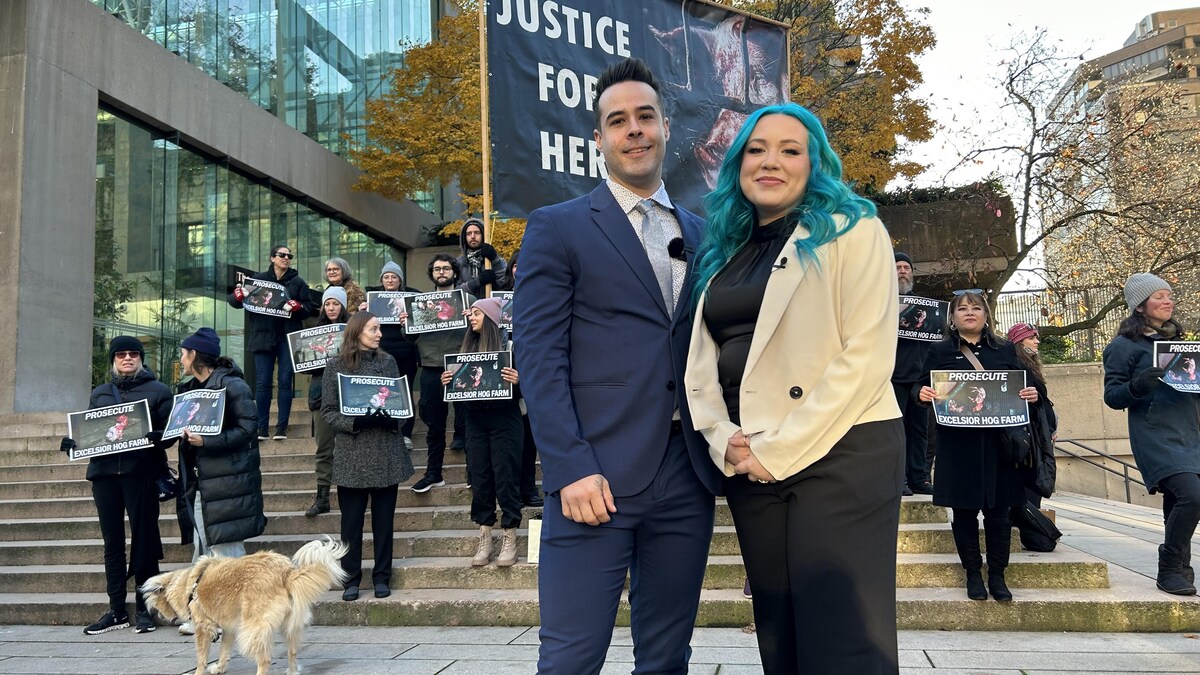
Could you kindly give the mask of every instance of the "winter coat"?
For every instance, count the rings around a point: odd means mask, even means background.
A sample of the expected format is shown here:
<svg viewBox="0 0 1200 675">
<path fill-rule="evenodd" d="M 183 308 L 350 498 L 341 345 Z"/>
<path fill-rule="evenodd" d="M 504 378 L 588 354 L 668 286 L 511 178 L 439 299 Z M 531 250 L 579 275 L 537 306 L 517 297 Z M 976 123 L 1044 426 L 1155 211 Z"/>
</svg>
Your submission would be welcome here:
<svg viewBox="0 0 1200 675">
<path fill-rule="evenodd" d="M 479 282 L 478 278 L 483 269 L 483 255 L 478 255 L 473 262 L 468 253 L 468 246 L 465 238 L 460 236 L 460 248 L 463 254 L 456 259 L 461 270 L 456 286 L 473 295 L 480 296 L 484 286 Z M 496 279 L 492 290 L 511 290 L 513 286 L 506 261 L 497 254 L 495 258 L 491 260 L 491 270 L 495 273 Z"/>
<path fill-rule="evenodd" d="M 406 334 L 404 326 L 400 324 L 381 324 L 382 339 L 380 345 L 381 349 L 389 354 L 395 359 L 402 374 L 414 370 L 419 363 L 420 357 L 416 342 L 416 336 Z M 406 292 L 419 293 L 417 289 L 401 285 L 401 290 Z M 383 286 L 367 287 L 367 292 L 384 291 Z"/>
<path fill-rule="evenodd" d="M 303 329 L 302 320 L 317 313 L 308 286 L 295 269 L 289 269 L 280 280 L 276 278 L 273 267 L 253 275 L 252 279 L 275 282 L 285 286 L 287 297 L 300 303 L 301 309 L 294 311 L 289 318 L 281 318 L 245 311 L 246 343 L 250 352 L 274 352 L 279 342 L 289 333 Z M 231 292 L 228 297 L 228 304 L 237 309 L 243 309 L 243 304 Z"/>
<path fill-rule="evenodd" d="M 1024 504 L 1023 478 L 1017 466 L 1001 460 L 1003 428 L 972 428 L 935 425 L 930 431 L 937 434 L 933 504 L 952 508 L 977 509 L 1014 506 Z M 921 386 L 930 386 L 930 370 L 974 370 L 973 366 L 960 351 L 960 344 L 967 344 L 986 370 L 1024 370 L 1011 343 L 985 334 L 978 346 L 964 341 L 955 334 L 949 339 L 933 344 L 926 358 L 922 378 L 912 389 L 914 399 L 919 402 L 918 395 Z M 1032 376 L 1027 375 L 1027 381 L 1032 383 Z M 1030 404 L 1032 415 L 1035 404 Z"/>
<path fill-rule="evenodd" d="M 332 481 L 335 485 L 363 489 L 380 488 L 398 484 L 412 476 L 414 469 L 411 457 L 403 442 L 403 438 L 398 432 L 398 419 L 395 430 L 372 428 L 354 431 L 354 417 L 341 415 L 338 395 L 338 373 L 394 378 L 400 376 L 395 360 L 383 350 L 360 351 L 357 371 L 347 370 L 344 361 L 339 358 L 327 363 L 322 384 L 323 391 L 321 415 L 335 431 Z"/>
<path fill-rule="evenodd" d="M 1161 338 L 1155 336 L 1133 339 L 1118 335 L 1103 351 L 1104 378 L 1104 401 L 1110 408 L 1127 410 L 1129 437 L 1135 461 L 1151 493 L 1158 491 L 1160 481 L 1169 476 L 1182 473 L 1200 473 L 1200 395 L 1180 392 L 1160 382 L 1145 396 L 1138 397 L 1130 389 L 1130 380 L 1142 371 L 1153 366 L 1153 342 Z"/>
<path fill-rule="evenodd" d="M 100 385 L 92 391 L 89 402 L 89 409 L 146 400 L 149 407 L 152 429 L 162 431 L 166 426 L 174 399 L 168 386 L 158 380 L 149 368 L 144 368 L 129 378 L 115 378 L 109 383 Z M 166 449 L 174 444 L 174 440 L 158 442 L 151 447 L 109 455 L 98 456 L 90 459 L 86 475 L 87 480 L 122 475 L 137 474 L 153 481 L 162 475 L 167 465 Z M 112 387 L 115 383 L 119 391 L 120 401 L 114 397 Z"/>
<path fill-rule="evenodd" d="M 235 367 L 217 367 L 203 384 L 193 380 L 180 386 L 180 393 L 200 388 L 213 390 L 226 389 L 225 412 L 221 432 L 213 436 L 206 436 L 202 446 L 193 446 L 182 440 L 180 447 L 180 477 L 182 488 L 177 505 L 183 544 L 191 543 L 193 527 L 191 513 L 197 488 L 202 496 L 206 541 L 210 545 L 242 541 L 262 534 L 266 526 L 257 435 L 257 411 L 251 392 L 240 370 Z"/>
<path fill-rule="evenodd" d="M 932 343 L 903 338 L 897 338 L 897 343 L 895 364 L 891 378 L 892 384 L 909 385 L 922 379 L 924 374 L 921 369 L 928 352 Z"/>
</svg>

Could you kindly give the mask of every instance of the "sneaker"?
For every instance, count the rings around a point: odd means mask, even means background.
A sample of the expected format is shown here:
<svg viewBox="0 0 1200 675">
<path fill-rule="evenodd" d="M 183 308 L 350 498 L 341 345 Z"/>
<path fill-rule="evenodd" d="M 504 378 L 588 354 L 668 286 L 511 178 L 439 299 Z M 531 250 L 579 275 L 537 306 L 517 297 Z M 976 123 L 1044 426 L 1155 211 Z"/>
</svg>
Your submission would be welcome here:
<svg viewBox="0 0 1200 675">
<path fill-rule="evenodd" d="M 262 441 L 270 439 L 269 432 L 265 429 L 259 429 L 257 436 L 258 440 Z"/>
<path fill-rule="evenodd" d="M 179 625 L 178 630 L 178 634 L 186 636 L 193 636 L 195 633 L 195 629 L 194 625 L 190 620 Z"/>
<path fill-rule="evenodd" d="M 901 492 L 902 496 L 913 496 L 913 490 L 906 484 L 902 486 L 902 490 Z"/>
<path fill-rule="evenodd" d="M 743 592 L 743 596 L 748 599 L 752 599 L 752 594 L 750 584 L 747 576 L 744 585 Z"/>
<path fill-rule="evenodd" d="M 116 630 L 128 628 L 130 624 L 128 616 L 117 617 L 111 609 L 103 615 L 99 620 L 84 629 L 84 633 L 88 635 L 97 635 Z"/>
<path fill-rule="evenodd" d="M 273 437 L 273 440 L 281 441 L 282 440 L 287 440 L 286 429 L 277 429 Z"/>
<path fill-rule="evenodd" d="M 155 631 L 157 626 L 148 611 L 138 611 L 136 617 L 135 632 L 141 634 Z"/>
<path fill-rule="evenodd" d="M 447 483 L 441 478 L 434 479 L 427 475 L 425 475 L 416 483 L 411 488 L 412 491 L 418 493 L 424 493 L 435 487 L 442 487 Z"/>
<path fill-rule="evenodd" d="M 404 438 L 404 442 L 406 449 L 410 452 L 414 450 L 414 446 L 413 442 L 411 438 L 406 436 Z"/>
</svg>

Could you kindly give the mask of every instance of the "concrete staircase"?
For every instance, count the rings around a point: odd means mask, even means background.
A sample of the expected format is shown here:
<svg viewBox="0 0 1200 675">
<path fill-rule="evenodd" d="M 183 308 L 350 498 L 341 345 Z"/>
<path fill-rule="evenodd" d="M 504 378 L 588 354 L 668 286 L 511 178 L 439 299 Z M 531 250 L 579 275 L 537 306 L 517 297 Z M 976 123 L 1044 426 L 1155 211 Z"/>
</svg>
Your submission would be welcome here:
<svg viewBox="0 0 1200 675">
<path fill-rule="evenodd" d="M 1020 551 L 1016 536 L 1008 578 L 1017 600 L 1010 604 L 968 601 L 945 510 L 921 496 L 903 499 L 897 555 L 898 616 L 901 629 L 1077 631 L 1200 631 L 1200 599 L 1171 597 L 1156 590 L 1146 578 L 1059 543 L 1059 550 L 1045 555 Z M 69 463 L 56 447 L 66 431 L 65 414 L 19 414 L 0 418 L 0 624 L 88 624 L 105 611 L 102 545 L 84 462 Z M 449 451 L 445 471 L 447 486 L 420 495 L 401 487 L 395 519 L 395 568 L 390 599 L 342 602 L 338 591 L 330 591 L 316 608 L 315 622 L 330 625 L 537 625 L 536 566 L 522 562 L 509 569 L 469 567 L 477 530 L 470 520 L 463 454 Z M 302 515 L 313 497 L 311 415 L 295 409 L 288 440 L 261 443 L 268 527 L 265 534 L 247 543 L 250 550 L 270 549 L 289 555 L 315 536 L 339 532 L 339 514 L 336 510 L 313 519 Z M 728 507 L 718 499 L 716 523 L 698 621 L 702 626 L 741 626 L 752 622 L 751 604 L 741 596 L 744 572 Z M 180 546 L 173 504 L 167 503 L 160 521 L 165 551 L 164 570 L 189 564 L 192 547 Z M 419 479 L 425 459 L 423 426 L 417 423 L 415 462 Z M 623 602 L 617 622 L 628 624 L 629 606 Z M 519 544 L 522 553 L 526 544 L 523 522 Z M 370 532 L 364 545 L 369 570 Z M 540 511 L 526 508 L 526 521 Z"/>
</svg>

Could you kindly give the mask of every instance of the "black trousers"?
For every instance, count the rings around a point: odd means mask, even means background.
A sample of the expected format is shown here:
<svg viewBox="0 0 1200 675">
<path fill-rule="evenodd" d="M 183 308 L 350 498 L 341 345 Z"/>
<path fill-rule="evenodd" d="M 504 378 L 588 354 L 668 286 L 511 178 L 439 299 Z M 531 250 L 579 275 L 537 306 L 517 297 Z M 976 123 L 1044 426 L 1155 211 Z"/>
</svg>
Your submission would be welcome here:
<svg viewBox="0 0 1200 675">
<path fill-rule="evenodd" d="M 420 374 L 420 396 L 418 406 L 419 415 L 427 427 L 427 442 L 428 456 L 425 475 L 441 480 L 446 446 L 446 424 L 450 405 L 443 400 L 443 387 L 441 380 L 442 368 L 422 366 Z M 455 407 L 454 432 L 455 438 L 465 437 L 465 415 L 462 407 L 457 403 Z"/>
<path fill-rule="evenodd" d="M 930 480 L 929 465 L 926 455 L 928 447 L 928 408 L 913 401 L 911 397 L 912 384 L 893 383 L 893 388 L 904 422 L 905 444 L 905 458 L 904 475 L 909 487 L 918 486 Z"/>
<path fill-rule="evenodd" d="M 528 415 L 522 415 L 523 435 L 522 456 L 520 478 L 520 493 L 523 500 L 528 497 L 535 497 L 539 495 L 536 479 L 537 451 L 535 442 L 532 433 Z"/>
<path fill-rule="evenodd" d="M 765 675 L 794 675 L 816 673 L 867 675 L 898 673 L 896 622 L 896 552 L 900 505 L 899 474 L 904 424 L 899 419 L 856 425 L 821 460 L 792 477 L 774 484 L 757 484 L 738 474 L 726 480 L 727 499 L 732 513 L 752 593 L 757 636 Z"/>
<path fill-rule="evenodd" d="M 394 522 L 398 485 L 391 485 L 386 487 L 365 489 L 338 486 L 338 496 L 341 513 L 341 539 L 349 546 L 349 550 L 340 563 L 349 576 L 344 586 L 360 586 L 362 574 L 362 560 L 363 528 L 368 499 L 370 503 L 374 551 L 374 562 L 372 578 L 374 584 L 390 584 L 393 550 Z"/>
<path fill-rule="evenodd" d="M 1167 554 L 1173 556 L 1179 556 L 1184 565 L 1190 564 L 1191 540 L 1200 519 L 1200 475 L 1189 473 L 1181 473 L 1168 476 L 1158 482 L 1163 494 L 1163 508 L 1165 531 L 1164 549 Z"/>
<path fill-rule="evenodd" d="M 492 526 L 496 521 L 496 507 L 498 502 L 502 513 L 501 526 L 506 529 L 519 527 L 521 520 L 521 506 L 520 477 L 522 454 L 523 431 L 519 406 L 516 401 L 466 403 L 466 434 L 467 462 L 472 491 L 471 518 L 477 525 Z"/>
<path fill-rule="evenodd" d="M 126 602 L 128 578 L 133 577 L 139 587 L 151 577 L 159 573 L 159 562 L 164 556 L 158 524 L 159 506 L 154 478 L 135 474 L 97 478 L 92 481 L 92 493 L 97 509 L 104 546 L 104 561 L 107 592 L 111 609 L 119 616 L 127 615 Z M 130 522 L 131 544 L 128 571 L 126 567 L 124 519 L 127 513 Z M 137 611 L 146 611 L 144 599 L 139 591 L 136 595 Z"/>
</svg>

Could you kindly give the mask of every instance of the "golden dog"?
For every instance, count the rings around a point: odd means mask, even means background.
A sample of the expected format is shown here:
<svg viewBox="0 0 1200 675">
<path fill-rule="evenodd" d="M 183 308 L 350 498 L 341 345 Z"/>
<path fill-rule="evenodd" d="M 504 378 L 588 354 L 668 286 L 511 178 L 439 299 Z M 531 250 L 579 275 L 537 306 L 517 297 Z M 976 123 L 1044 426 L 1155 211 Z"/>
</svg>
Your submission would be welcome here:
<svg viewBox="0 0 1200 675">
<path fill-rule="evenodd" d="M 148 607 L 166 618 L 194 622 L 198 674 L 205 673 L 210 645 L 220 628 L 224 633 L 218 661 L 206 669 L 209 674 L 224 674 L 235 640 L 239 653 L 257 662 L 257 675 L 266 675 L 270 665 L 274 634 L 281 631 L 286 635 L 288 650 L 288 675 L 298 674 L 296 657 L 303 631 L 312 619 L 312 607 L 318 597 L 335 583 L 341 584 L 347 576 L 338 562 L 347 552 L 347 545 L 327 539 L 306 544 L 290 559 L 275 552 L 261 552 L 238 558 L 204 556 L 192 567 L 160 574 L 146 581 L 141 588 Z"/>
</svg>

